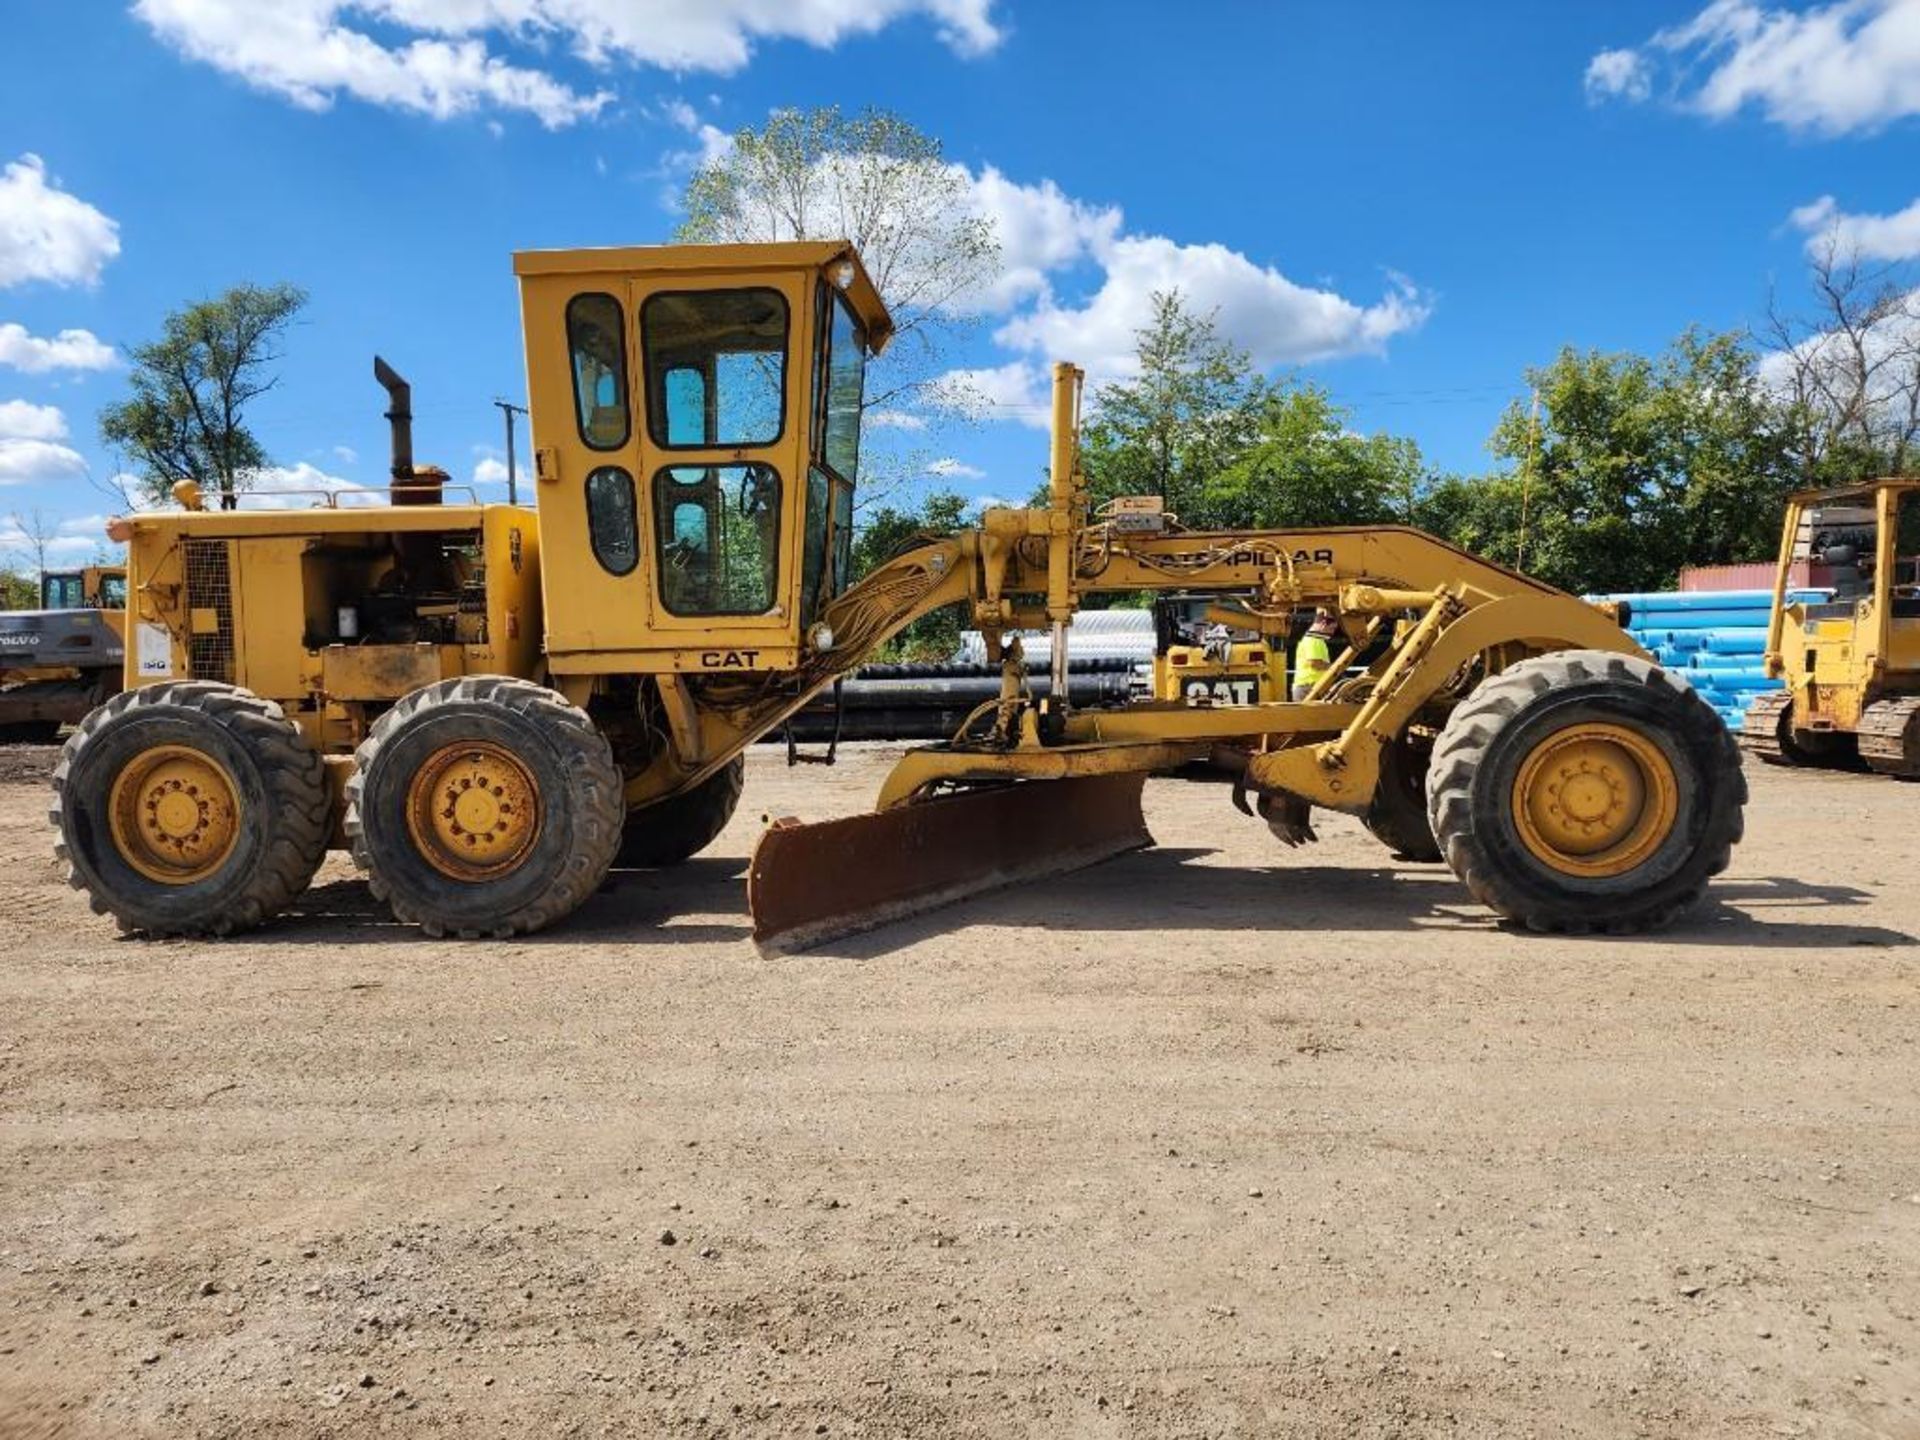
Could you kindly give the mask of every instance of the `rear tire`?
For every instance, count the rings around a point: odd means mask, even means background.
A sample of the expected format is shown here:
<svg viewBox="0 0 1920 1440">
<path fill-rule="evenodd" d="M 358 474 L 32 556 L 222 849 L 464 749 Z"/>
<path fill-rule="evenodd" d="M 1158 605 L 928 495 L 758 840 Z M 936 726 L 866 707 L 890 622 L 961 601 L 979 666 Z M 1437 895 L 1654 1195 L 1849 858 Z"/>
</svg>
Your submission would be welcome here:
<svg viewBox="0 0 1920 1440">
<path fill-rule="evenodd" d="M 1735 743 L 1712 709 L 1679 677 L 1644 660 L 1607 652 L 1566 651 L 1528 659 L 1486 680 L 1450 715 L 1436 745 L 1427 784 L 1430 822 L 1448 863 L 1479 901 L 1509 920 L 1540 931 L 1629 933 L 1665 925 L 1699 900 L 1710 877 L 1724 870 L 1741 835 L 1746 788 Z"/>
<path fill-rule="evenodd" d="M 608 744 L 586 713 L 547 688 L 516 678 L 481 676 L 441 682 L 410 693 L 379 719 L 357 753 L 355 773 L 348 785 L 346 827 L 356 862 L 397 918 L 437 937 L 504 938 L 537 930 L 571 913 L 599 887 L 609 868 L 621 834 L 621 781 Z"/>
<path fill-rule="evenodd" d="M 50 818 L 61 834 L 55 852 L 67 863 L 69 884 L 89 892 L 95 913 L 111 914 L 123 930 L 157 936 L 220 936 L 253 927 L 276 914 L 306 889 L 326 852 L 330 806 L 322 760 L 277 704 L 236 687 L 203 680 L 153 685 L 122 693 L 88 715 L 69 739 L 54 774 Z"/>
<path fill-rule="evenodd" d="M 719 835 L 735 813 L 744 785 L 745 756 L 738 756 L 689 791 L 628 813 L 615 863 L 624 868 L 658 868 L 680 864 L 701 851 Z"/>
</svg>

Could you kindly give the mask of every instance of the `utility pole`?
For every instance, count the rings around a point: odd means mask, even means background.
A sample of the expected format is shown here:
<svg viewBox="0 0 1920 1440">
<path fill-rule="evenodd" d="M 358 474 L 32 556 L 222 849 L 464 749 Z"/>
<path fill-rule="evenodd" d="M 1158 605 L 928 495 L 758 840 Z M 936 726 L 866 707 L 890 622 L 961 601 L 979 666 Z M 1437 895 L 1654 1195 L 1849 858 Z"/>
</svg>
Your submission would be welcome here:
<svg viewBox="0 0 1920 1440">
<path fill-rule="evenodd" d="M 528 415 L 527 409 L 497 397 L 492 403 L 502 410 L 505 422 L 508 499 L 510 504 L 517 504 L 517 489 L 515 431 L 515 415 Z"/>
</svg>

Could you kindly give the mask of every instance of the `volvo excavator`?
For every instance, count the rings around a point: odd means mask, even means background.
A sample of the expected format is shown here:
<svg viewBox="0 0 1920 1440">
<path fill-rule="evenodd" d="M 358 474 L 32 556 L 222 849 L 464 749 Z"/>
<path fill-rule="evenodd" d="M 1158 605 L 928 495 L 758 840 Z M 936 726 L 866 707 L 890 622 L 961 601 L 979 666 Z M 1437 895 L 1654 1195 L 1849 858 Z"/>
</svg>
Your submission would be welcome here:
<svg viewBox="0 0 1920 1440">
<path fill-rule="evenodd" d="M 1055 365 L 1046 502 L 986 509 L 972 529 L 921 540 L 859 577 L 851 567 L 865 366 L 894 333 L 886 307 L 852 248 L 836 241 L 519 253 L 519 281 L 537 484 L 533 507 L 457 502 L 440 471 L 413 463 L 409 386 L 381 361 L 393 447 L 389 489 L 316 496 L 310 509 L 210 510 L 184 485 L 178 509 L 115 520 L 130 565 L 126 690 L 91 713 L 68 741 L 52 785 L 59 852 L 96 910 L 144 936 L 236 933 L 294 906 L 330 846 L 347 848 L 396 919 L 438 937 L 507 938 L 560 921 L 595 893 L 613 865 L 670 866 L 711 843 L 739 802 L 746 749 L 923 614 L 954 605 L 985 635 L 1002 684 L 945 742 L 907 751 L 866 815 L 811 824 L 783 817 L 759 835 L 746 882 L 756 938 L 767 951 L 799 950 L 997 885 L 1094 862 L 1151 842 L 1140 807 L 1144 777 L 1202 760 L 1233 771 L 1232 801 L 1290 845 L 1312 841 L 1317 807 L 1359 815 L 1395 849 L 1442 857 L 1475 898 L 1515 925 L 1563 932 L 1661 926 L 1698 900 L 1740 836 L 1745 787 L 1732 740 L 1682 676 L 1655 665 L 1607 611 L 1413 529 L 1395 526 L 1236 532 L 1190 530 L 1150 496 L 1095 506 L 1080 464 L 1081 371 Z M 1051 630 L 1056 668 L 1076 608 L 1108 591 L 1209 596 L 1212 621 L 1280 645 L 1302 607 L 1335 611 L 1345 652 L 1302 700 L 1259 691 L 1214 699 L 1074 709 L 1062 674 L 1034 697 L 1017 632 Z"/>
</svg>

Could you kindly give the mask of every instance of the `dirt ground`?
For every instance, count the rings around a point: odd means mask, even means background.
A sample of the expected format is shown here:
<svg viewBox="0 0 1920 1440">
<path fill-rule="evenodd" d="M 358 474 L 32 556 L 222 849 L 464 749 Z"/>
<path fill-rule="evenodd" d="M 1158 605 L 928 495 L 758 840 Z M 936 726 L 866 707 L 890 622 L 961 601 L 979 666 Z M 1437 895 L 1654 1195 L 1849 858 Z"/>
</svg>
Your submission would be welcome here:
<svg viewBox="0 0 1920 1440">
<path fill-rule="evenodd" d="M 713 851 L 678 872 L 621 874 L 562 929 L 516 944 L 431 943 L 393 926 L 338 857 L 295 916 L 244 939 L 212 944 L 122 942 L 56 874 L 43 811 L 48 750 L 8 752 L 0 781 L 0 1436 L 1063 1435 L 1920 1436 L 1919 789 L 1867 777 L 1758 773 L 1745 843 L 1705 910 L 1661 938 L 1560 941 L 1498 931 L 1442 869 L 1397 865 L 1353 823 L 1327 818 L 1317 850 L 1284 852 L 1216 786 L 1156 780 L 1147 795 L 1159 848 L 800 957 L 763 961 L 748 943 L 740 872 L 763 813 L 845 814 L 870 801 L 890 752 L 865 748 L 829 773 L 756 753 L 741 815 Z"/>
</svg>

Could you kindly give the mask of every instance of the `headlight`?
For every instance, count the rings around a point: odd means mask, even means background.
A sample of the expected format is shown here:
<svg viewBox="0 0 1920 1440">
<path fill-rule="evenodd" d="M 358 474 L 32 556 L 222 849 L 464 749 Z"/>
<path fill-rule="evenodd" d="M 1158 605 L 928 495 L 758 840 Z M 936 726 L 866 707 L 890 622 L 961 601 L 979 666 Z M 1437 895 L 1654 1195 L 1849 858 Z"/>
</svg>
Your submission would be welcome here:
<svg viewBox="0 0 1920 1440">
<path fill-rule="evenodd" d="M 833 648 L 835 637 L 830 625 L 823 622 L 813 626 L 809 632 L 808 639 L 810 645 L 815 651 L 826 652 Z"/>
</svg>

